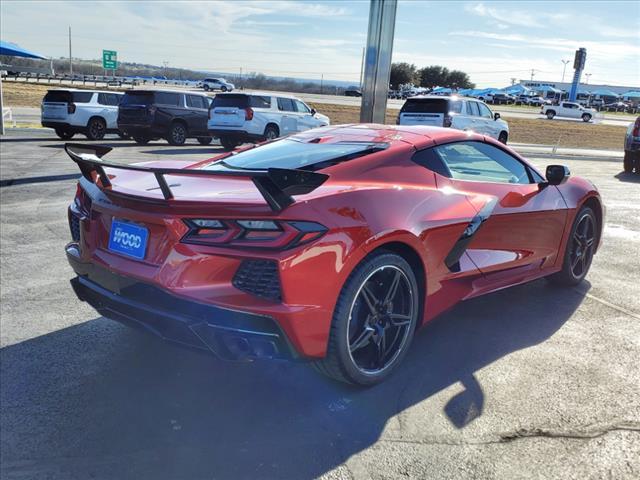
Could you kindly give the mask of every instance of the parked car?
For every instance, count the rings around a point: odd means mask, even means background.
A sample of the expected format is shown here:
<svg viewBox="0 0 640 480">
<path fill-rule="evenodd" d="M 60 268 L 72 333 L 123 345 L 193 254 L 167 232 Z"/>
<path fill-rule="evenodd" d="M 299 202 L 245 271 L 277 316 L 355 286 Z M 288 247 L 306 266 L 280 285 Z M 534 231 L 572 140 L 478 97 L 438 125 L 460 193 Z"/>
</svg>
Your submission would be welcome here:
<svg viewBox="0 0 640 480">
<path fill-rule="evenodd" d="M 81 133 L 91 140 L 101 140 L 106 133 L 120 133 L 117 126 L 118 106 L 123 97 L 123 93 L 104 91 L 69 89 L 55 89 L 47 92 L 43 99 L 41 107 L 41 123 L 43 127 L 54 129 L 57 136 L 62 139 L 70 139 L 77 133 Z"/>
<path fill-rule="evenodd" d="M 429 96 L 409 98 L 401 108 L 397 121 L 398 125 L 424 125 L 454 128 L 460 130 L 471 131 L 483 134 L 498 140 L 504 144 L 508 142 L 509 128 L 507 122 L 501 119 L 499 113 L 493 113 L 485 103 L 471 98 L 452 96 Z"/>
<path fill-rule="evenodd" d="M 207 78 L 202 81 L 202 88 L 206 91 L 210 91 L 219 90 L 223 92 L 232 92 L 235 88 L 234 84 L 228 82 L 223 78 Z"/>
<path fill-rule="evenodd" d="M 607 111 L 624 112 L 628 110 L 630 106 L 628 103 L 620 101 L 616 101 L 618 102 L 614 102 L 602 105 L 602 109 Z"/>
<path fill-rule="evenodd" d="M 168 164 L 162 160 L 134 165 L 96 160 L 111 150 L 102 146 L 67 144 L 66 150 L 83 172 L 68 211 L 71 239 L 65 248 L 68 261 L 77 276 L 70 281 L 76 295 L 106 317 L 130 325 L 141 326 L 164 339 L 214 354 L 221 359 L 305 359 L 323 374 L 338 381 L 364 386 L 380 383 L 401 367 L 416 330 L 458 302 L 544 277 L 557 286 L 553 300 L 564 293 L 574 298 L 573 288 L 584 280 L 600 244 L 604 210 L 598 190 L 588 180 L 570 176 L 567 166 L 548 165 L 544 174 L 508 147 L 482 135 L 441 128 L 376 125 L 347 125 L 310 131 L 209 160 Z M 513 302 L 521 301 L 522 293 L 516 293 Z M 451 332 L 466 337 L 474 332 Z M 456 344 L 453 338 L 443 348 Z"/>
<path fill-rule="evenodd" d="M 511 104 L 515 103 L 515 97 L 512 95 L 505 93 L 496 93 L 492 95 L 491 103 L 494 104 Z"/>
<path fill-rule="evenodd" d="M 330 124 L 329 118 L 306 105 L 302 100 L 292 96 L 268 93 L 225 93 L 217 94 L 213 100 L 209 113 L 208 128 L 209 134 L 219 138 L 223 148 L 232 149 L 244 142 L 271 140 L 279 137 Z"/>
<path fill-rule="evenodd" d="M 123 133 L 132 137 L 138 144 L 145 144 L 152 140 L 164 138 L 172 145 L 183 145 L 187 138 L 196 138 L 200 144 L 206 145 L 211 143 L 212 139 L 207 129 L 208 110 L 211 99 L 203 93 L 163 90 L 128 90 L 125 94 L 120 105 L 118 115 L 118 127 Z"/>
<path fill-rule="evenodd" d="M 640 117 L 637 117 L 635 121 L 629 125 L 625 136 L 624 153 L 624 171 L 628 173 L 635 171 L 636 174 L 640 174 Z"/>
<path fill-rule="evenodd" d="M 545 105 L 542 107 L 541 114 L 545 115 L 549 119 L 553 119 L 555 116 L 569 118 L 580 118 L 585 122 L 589 122 L 594 118 L 596 111 L 590 108 L 584 107 L 574 102 L 561 102 L 557 105 Z"/>
<path fill-rule="evenodd" d="M 359 87 L 353 86 L 346 89 L 344 95 L 345 93 L 345 96 L 357 97 L 361 97 L 362 93 Z"/>
</svg>

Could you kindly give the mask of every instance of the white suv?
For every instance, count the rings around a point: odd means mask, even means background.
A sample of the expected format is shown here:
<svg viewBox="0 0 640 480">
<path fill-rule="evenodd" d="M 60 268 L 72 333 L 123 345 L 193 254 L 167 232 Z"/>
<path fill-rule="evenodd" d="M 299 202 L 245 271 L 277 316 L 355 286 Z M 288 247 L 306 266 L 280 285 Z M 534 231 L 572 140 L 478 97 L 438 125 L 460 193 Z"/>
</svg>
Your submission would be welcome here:
<svg viewBox="0 0 640 480">
<path fill-rule="evenodd" d="M 219 138 L 223 148 L 232 149 L 244 142 L 269 140 L 310 129 L 330 125 L 329 117 L 318 113 L 296 97 L 279 94 L 275 95 L 268 93 L 223 93 L 215 96 L 209 111 L 208 130 L 211 135 Z"/>
<path fill-rule="evenodd" d="M 235 85 L 227 81 L 223 78 L 207 78 L 202 81 L 202 86 L 205 91 L 221 90 L 223 92 L 232 91 L 235 89 Z"/>
<path fill-rule="evenodd" d="M 560 102 L 560 105 L 545 105 L 542 107 L 541 114 L 546 115 L 547 119 L 552 119 L 556 116 L 561 117 L 581 119 L 585 122 L 591 121 L 596 115 L 596 110 L 584 107 L 577 103 L 573 102 Z"/>
<path fill-rule="evenodd" d="M 117 133 L 122 136 L 117 128 L 118 106 L 123 97 L 123 93 L 114 92 L 71 89 L 48 90 L 42 102 L 41 109 L 41 122 L 43 127 L 53 128 L 60 139 L 70 139 L 77 133 L 84 133 L 89 140 L 101 140 L 106 133 Z"/>
<path fill-rule="evenodd" d="M 455 96 L 426 96 L 407 99 L 400 112 L 397 123 L 401 125 L 424 125 L 455 128 L 460 130 L 471 131 L 495 138 L 506 145 L 509 133 L 508 123 L 500 119 L 500 113 L 495 113 L 483 102 L 475 99 Z"/>
</svg>

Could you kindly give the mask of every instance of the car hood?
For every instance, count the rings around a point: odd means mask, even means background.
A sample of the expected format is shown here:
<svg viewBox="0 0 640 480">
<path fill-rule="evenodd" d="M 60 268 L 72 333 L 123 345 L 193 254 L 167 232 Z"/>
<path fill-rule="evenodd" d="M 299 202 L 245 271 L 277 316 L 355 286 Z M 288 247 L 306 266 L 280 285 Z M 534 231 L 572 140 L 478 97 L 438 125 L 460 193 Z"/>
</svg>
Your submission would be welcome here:
<svg viewBox="0 0 640 480">
<path fill-rule="evenodd" d="M 320 113 L 317 113 L 313 116 L 317 119 L 326 122 L 327 126 L 328 125 L 330 124 L 330 120 L 329 117 Z"/>
</svg>

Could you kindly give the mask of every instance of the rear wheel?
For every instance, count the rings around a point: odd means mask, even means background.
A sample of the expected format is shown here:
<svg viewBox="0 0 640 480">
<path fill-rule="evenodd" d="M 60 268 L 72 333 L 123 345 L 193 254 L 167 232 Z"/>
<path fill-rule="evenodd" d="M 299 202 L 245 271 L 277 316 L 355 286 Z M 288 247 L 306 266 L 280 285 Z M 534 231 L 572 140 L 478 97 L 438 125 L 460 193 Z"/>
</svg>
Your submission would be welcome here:
<svg viewBox="0 0 640 480">
<path fill-rule="evenodd" d="M 504 144 L 507 144 L 508 137 L 508 133 L 503 131 L 504 132 L 500 132 L 498 139 L 498 141 Z"/>
<path fill-rule="evenodd" d="M 187 130 L 185 125 L 180 122 L 174 122 L 171 126 L 168 133 L 167 137 L 167 141 L 172 145 L 177 146 L 182 146 L 186 142 L 187 134 Z"/>
<path fill-rule="evenodd" d="M 93 117 L 95 118 L 91 118 L 87 126 L 86 133 L 86 137 L 90 140 L 100 140 L 104 138 L 106 131 L 106 123 L 103 119 L 98 117 Z"/>
<path fill-rule="evenodd" d="M 269 141 L 275 139 L 279 137 L 279 130 L 277 126 L 273 125 L 268 125 L 265 129 L 264 134 L 265 139 Z"/>
<path fill-rule="evenodd" d="M 118 132 L 117 134 L 121 139 L 126 140 L 130 139 L 131 137 L 127 134 L 126 133 Z"/>
<path fill-rule="evenodd" d="M 208 85 L 206 84 L 203 86 L 204 90 L 208 92 L 210 90 Z"/>
<path fill-rule="evenodd" d="M 199 144 L 203 145 L 207 145 L 211 144 L 212 140 L 213 140 L 212 137 L 198 137 L 197 140 Z"/>
<path fill-rule="evenodd" d="M 582 118 L 583 122 L 589 122 L 591 119 L 592 118 L 590 114 L 586 114 L 586 113 L 582 115 Z"/>
<path fill-rule="evenodd" d="M 582 281 L 586 275 L 590 267 L 595 249 L 599 230 L 599 226 L 595 215 L 592 209 L 588 207 L 582 207 L 578 213 L 574 221 L 567 244 L 564 255 L 562 270 L 548 277 L 548 280 L 553 283 L 568 286 L 572 286 L 576 285 Z"/>
<path fill-rule="evenodd" d="M 225 150 L 233 150 L 237 145 L 238 147 L 239 143 L 236 139 L 230 137 L 224 136 L 219 138 L 220 142 L 222 146 Z"/>
<path fill-rule="evenodd" d="M 632 173 L 632 172 L 634 168 L 634 160 L 630 152 L 625 152 L 624 155 L 623 166 L 624 164 L 624 172 L 627 173 Z"/>
<path fill-rule="evenodd" d="M 143 145 L 147 144 L 150 140 L 151 139 L 145 136 L 133 136 L 134 141 L 138 144 Z"/>
<path fill-rule="evenodd" d="M 550 110 L 546 112 L 546 117 L 550 120 L 554 118 L 555 116 L 555 111 L 551 110 Z"/>
<path fill-rule="evenodd" d="M 74 133 L 66 129 L 60 128 L 56 128 L 55 131 L 56 135 L 61 139 L 66 140 L 73 138 L 74 134 Z"/>
<path fill-rule="evenodd" d="M 390 375 L 406 355 L 414 333 L 419 310 L 419 294 L 415 275 L 406 260 L 395 254 L 381 251 L 364 260 L 351 274 L 342 288 L 333 316 L 326 356 L 312 364 L 319 372 L 339 381 L 364 386 L 372 385 L 380 382 Z"/>
<path fill-rule="evenodd" d="M 226 86 L 222 86 L 221 89 L 222 92 L 227 92 L 228 88 Z"/>
</svg>

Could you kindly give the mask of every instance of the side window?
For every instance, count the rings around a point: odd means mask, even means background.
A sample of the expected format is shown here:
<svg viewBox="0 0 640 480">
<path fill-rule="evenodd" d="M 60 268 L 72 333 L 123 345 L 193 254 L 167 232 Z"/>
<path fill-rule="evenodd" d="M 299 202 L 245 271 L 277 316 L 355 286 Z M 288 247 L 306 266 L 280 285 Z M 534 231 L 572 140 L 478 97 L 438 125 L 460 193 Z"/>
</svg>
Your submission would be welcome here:
<svg viewBox="0 0 640 480">
<path fill-rule="evenodd" d="M 176 106 L 180 105 L 180 94 L 167 92 L 155 91 L 155 102 L 159 104 L 164 105 Z"/>
<path fill-rule="evenodd" d="M 94 95 L 94 93 L 90 92 L 73 92 L 72 94 L 73 102 L 76 103 L 89 103 L 91 102 Z"/>
<path fill-rule="evenodd" d="M 99 104 L 104 105 L 111 105 L 111 103 L 109 103 L 108 94 L 103 93 L 99 93 L 98 95 L 98 99 L 97 100 Z"/>
<path fill-rule="evenodd" d="M 251 95 L 249 98 L 250 106 L 254 108 L 262 108 L 267 109 L 271 108 L 271 97 L 263 96 Z"/>
<path fill-rule="evenodd" d="M 435 151 L 433 148 L 429 148 L 417 152 L 412 156 L 412 161 L 426 168 L 443 176 L 448 177 L 452 177 L 450 170 Z"/>
<path fill-rule="evenodd" d="M 528 169 L 524 164 L 514 157 L 500 149 L 491 145 L 480 142 L 458 142 L 434 147 L 433 149 L 450 172 L 450 177 L 455 179 L 503 183 L 526 184 L 533 183 L 532 177 Z"/>
<path fill-rule="evenodd" d="M 205 103 L 203 98 L 197 95 L 187 95 L 187 106 L 193 108 L 203 109 L 206 108 Z"/>
<path fill-rule="evenodd" d="M 109 97 L 111 97 L 111 105 L 116 106 L 118 106 L 120 103 L 123 97 L 123 95 L 109 94 Z"/>
<path fill-rule="evenodd" d="M 449 105 L 449 112 L 458 114 L 462 113 L 463 104 L 462 101 L 458 100 L 456 101 L 451 101 Z"/>
<path fill-rule="evenodd" d="M 481 103 L 477 103 L 478 106 L 480 111 L 480 115 L 485 118 L 491 119 L 494 117 L 493 116 L 490 110 L 486 105 Z"/>
<path fill-rule="evenodd" d="M 296 108 L 299 113 L 305 113 L 309 114 L 310 113 L 310 109 L 308 108 L 306 104 L 305 104 L 301 101 L 296 99 L 294 101 Z"/>
<path fill-rule="evenodd" d="M 296 110 L 292 99 L 286 98 L 280 98 L 279 96 L 277 100 L 278 104 L 278 108 L 280 111 L 295 112 Z"/>
<path fill-rule="evenodd" d="M 476 116 L 480 116 L 480 114 L 478 106 L 478 102 L 472 101 L 467 103 L 469 104 L 468 105 L 469 115 Z"/>
</svg>

